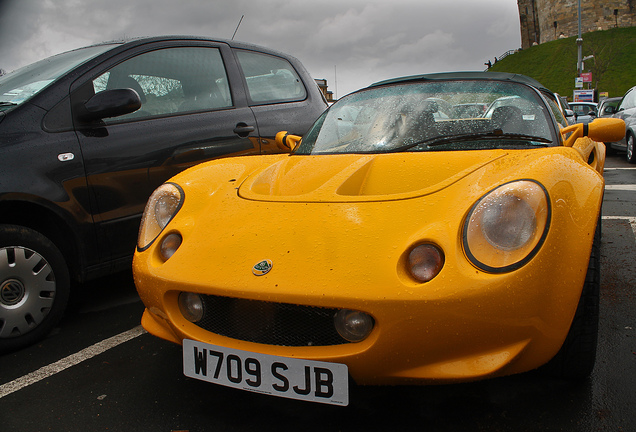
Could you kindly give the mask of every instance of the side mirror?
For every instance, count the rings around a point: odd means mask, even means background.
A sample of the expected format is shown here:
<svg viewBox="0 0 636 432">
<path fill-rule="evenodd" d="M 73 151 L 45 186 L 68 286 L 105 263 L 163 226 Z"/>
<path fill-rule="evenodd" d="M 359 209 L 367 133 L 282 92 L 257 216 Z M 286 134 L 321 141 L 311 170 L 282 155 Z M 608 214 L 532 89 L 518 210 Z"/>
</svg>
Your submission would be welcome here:
<svg viewBox="0 0 636 432">
<path fill-rule="evenodd" d="M 596 117 L 597 115 L 596 111 L 592 110 L 591 109 L 588 113 L 589 116 L 593 116 Z"/>
<path fill-rule="evenodd" d="M 275 141 L 277 145 L 281 150 L 288 151 L 294 151 L 300 144 L 302 137 L 300 136 L 288 134 L 287 130 L 276 133 Z"/>
<path fill-rule="evenodd" d="M 566 117 L 574 117 L 575 115 L 574 111 L 570 109 L 564 109 L 564 113 Z"/>
<path fill-rule="evenodd" d="M 615 107 L 611 106 L 604 107 L 603 114 L 614 114 L 616 111 Z"/>
<path fill-rule="evenodd" d="M 616 142 L 621 140 L 625 135 L 625 123 L 623 120 L 614 118 L 598 118 L 587 124 L 575 124 L 562 129 L 561 133 L 564 137 L 569 133 L 573 133 L 564 142 L 564 146 L 568 147 L 572 147 L 577 139 L 585 136 L 594 141 L 601 142 Z"/>
<path fill-rule="evenodd" d="M 83 121 L 91 121 L 100 120 L 104 118 L 115 117 L 131 113 L 137 111 L 142 105 L 139 94 L 135 90 L 126 88 L 128 89 L 116 89 L 103 91 L 96 94 L 87 101 L 84 105 L 85 111 L 80 117 Z"/>
</svg>

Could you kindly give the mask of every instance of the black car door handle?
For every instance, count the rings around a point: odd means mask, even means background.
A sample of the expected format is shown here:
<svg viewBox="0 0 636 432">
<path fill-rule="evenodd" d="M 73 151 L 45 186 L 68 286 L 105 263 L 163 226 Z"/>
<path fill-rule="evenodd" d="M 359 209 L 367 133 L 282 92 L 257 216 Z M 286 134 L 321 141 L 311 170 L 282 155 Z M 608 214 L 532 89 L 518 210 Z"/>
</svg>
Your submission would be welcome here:
<svg viewBox="0 0 636 432">
<path fill-rule="evenodd" d="M 255 128 L 244 123 L 241 123 L 237 124 L 233 131 L 234 133 L 243 138 L 248 136 L 249 134 L 255 130 Z"/>
</svg>

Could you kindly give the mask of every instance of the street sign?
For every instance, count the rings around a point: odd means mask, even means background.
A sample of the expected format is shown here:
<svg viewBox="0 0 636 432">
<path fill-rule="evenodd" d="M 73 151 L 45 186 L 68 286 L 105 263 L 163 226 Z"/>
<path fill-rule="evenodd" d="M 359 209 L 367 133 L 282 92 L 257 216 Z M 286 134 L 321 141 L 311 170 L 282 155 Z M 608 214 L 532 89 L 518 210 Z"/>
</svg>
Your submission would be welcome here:
<svg viewBox="0 0 636 432">
<path fill-rule="evenodd" d="M 574 102 L 594 102 L 594 90 L 592 89 L 590 90 L 574 90 L 573 99 Z"/>
</svg>

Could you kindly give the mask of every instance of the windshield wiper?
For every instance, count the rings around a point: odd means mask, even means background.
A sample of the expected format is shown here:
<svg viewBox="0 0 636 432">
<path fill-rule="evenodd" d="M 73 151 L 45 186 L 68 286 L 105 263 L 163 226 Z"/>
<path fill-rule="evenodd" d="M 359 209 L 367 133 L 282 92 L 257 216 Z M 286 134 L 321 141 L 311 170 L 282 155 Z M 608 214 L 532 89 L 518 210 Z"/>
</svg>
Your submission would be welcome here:
<svg viewBox="0 0 636 432">
<path fill-rule="evenodd" d="M 543 137 L 531 136 L 531 135 L 504 133 L 500 130 L 493 130 L 495 131 L 487 132 L 462 134 L 446 136 L 438 136 L 421 141 L 409 144 L 388 150 L 387 153 L 406 151 L 410 149 L 424 144 L 429 148 L 447 144 L 451 142 L 461 142 L 475 140 L 500 139 L 511 139 L 527 141 L 534 141 L 547 144 L 552 143 L 552 141 Z"/>
<path fill-rule="evenodd" d="M 13 106 L 17 106 L 18 104 L 11 102 L 0 101 L 0 107 Z"/>
</svg>

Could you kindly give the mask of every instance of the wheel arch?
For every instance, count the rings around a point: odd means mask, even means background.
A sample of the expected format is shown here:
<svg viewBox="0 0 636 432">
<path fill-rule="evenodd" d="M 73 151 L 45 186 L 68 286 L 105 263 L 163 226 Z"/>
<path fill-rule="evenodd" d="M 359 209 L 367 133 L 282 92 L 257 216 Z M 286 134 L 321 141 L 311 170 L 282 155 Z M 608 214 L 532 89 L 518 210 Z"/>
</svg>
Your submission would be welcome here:
<svg viewBox="0 0 636 432">
<path fill-rule="evenodd" d="M 82 257 L 86 257 L 80 240 L 79 229 L 70 221 L 71 217 L 66 217 L 58 211 L 54 210 L 52 206 L 38 200 L 18 199 L 0 199 L 0 224 L 10 224 L 22 226 L 35 230 L 50 239 L 65 257 L 71 278 L 79 282 L 84 279 L 86 263 Z"/>
</svg>

